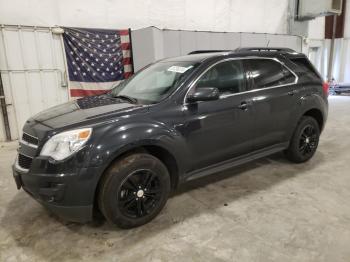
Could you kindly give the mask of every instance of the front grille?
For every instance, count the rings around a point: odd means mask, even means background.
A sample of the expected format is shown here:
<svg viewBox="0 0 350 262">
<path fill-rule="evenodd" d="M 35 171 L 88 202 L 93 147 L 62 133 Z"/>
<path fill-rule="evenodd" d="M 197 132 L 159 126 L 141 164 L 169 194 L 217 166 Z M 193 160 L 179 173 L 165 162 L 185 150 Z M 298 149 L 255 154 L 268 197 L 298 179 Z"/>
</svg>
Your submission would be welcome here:
<svg viewBox="0 0 350 262">
<path fill-rule="evenodd" d="M 26 142 L 34 145 L 38 145 L 39 141 L 38 142 L 38 138 L 35 137 L 25 133 L 23 133 L 22 138 L 22 140 Z"/>
<path fill-rule="evenodd" d="M 18 157 L 18 164 L 21 168 L 25 169 L 29 169 L 31 165 L 32 162 L 32 158 L 24 155 L 23 154 L 19 154 Z"/>
</svg>

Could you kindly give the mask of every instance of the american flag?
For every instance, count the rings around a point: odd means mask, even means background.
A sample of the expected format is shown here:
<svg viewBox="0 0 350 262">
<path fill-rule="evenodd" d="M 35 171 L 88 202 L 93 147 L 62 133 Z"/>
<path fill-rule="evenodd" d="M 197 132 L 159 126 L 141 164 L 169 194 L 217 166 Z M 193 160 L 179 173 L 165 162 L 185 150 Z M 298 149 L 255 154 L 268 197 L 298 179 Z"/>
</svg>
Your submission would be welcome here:
<svg viewBox="0 0 350 262">
<path fill-rule="evenodd" d="M 78 97 L 101 94 L 111 89 L 111 87 L 131 76 L 133 72 L 132 63 L 130 38 L 130 34 L 129 30 L 84 29 L 80 28 L 64 28 L 64 33 L 63 37 L 67 61 L 69 80 L 70 97 Z"/>
</svg>

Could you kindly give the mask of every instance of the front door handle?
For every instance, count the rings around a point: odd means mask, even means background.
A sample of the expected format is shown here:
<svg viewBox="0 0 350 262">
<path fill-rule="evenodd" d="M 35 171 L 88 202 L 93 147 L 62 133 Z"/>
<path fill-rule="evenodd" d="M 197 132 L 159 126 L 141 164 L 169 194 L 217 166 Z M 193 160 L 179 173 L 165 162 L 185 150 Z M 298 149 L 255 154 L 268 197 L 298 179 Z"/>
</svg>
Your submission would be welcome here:
<svg viewBox="0 0 350 262">
<path fill-rule="evenodd" d="M 288 95 L 293 96 L 297 93 L 297 90 L 293 90 L 289 92 L 288 91 Z"/>
</svg>

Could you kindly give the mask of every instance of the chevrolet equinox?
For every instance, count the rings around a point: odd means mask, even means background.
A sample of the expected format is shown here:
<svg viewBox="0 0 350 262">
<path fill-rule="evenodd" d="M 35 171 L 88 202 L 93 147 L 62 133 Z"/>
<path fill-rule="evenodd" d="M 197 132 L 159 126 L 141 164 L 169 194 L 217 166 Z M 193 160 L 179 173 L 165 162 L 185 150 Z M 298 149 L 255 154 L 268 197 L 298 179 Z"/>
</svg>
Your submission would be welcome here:
<svg viewBox="0 0 350 262">
<path fill-rule="evenodd" d="M 26 121 L 19 144 L 18 154 L 13 167 L 13 173 L 18 189 L 22 188 L 30 195 L 54 213 L 70 221 L 85 222 L 92 220 L 96 211 L 100 212 L 109 222 L 124 228 L 140 226 L 152 220 L 163 208 L 171 191 L 187 181 L 218 172 L 283 150 L 287 158 L 296 163 L 305 162 L 313 156 L 317 148 L 320 134 L 326 121 L 328 109 L 328 86 L 304 55 L 287 48 L 243 48 L 232 51 L 196 51 L 184 56 L 165 59 L 149 65 L 105 94 L 82 98 L 59 105 L 39 113 Z"/>
</svg>

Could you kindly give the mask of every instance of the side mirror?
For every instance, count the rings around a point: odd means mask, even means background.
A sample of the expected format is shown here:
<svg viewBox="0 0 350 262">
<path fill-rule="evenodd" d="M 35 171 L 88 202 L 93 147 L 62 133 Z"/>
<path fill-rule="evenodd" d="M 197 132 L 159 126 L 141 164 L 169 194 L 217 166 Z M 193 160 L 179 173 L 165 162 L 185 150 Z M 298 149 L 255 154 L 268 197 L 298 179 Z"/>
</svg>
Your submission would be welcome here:
<svg viewBox="0 0 350 262">
<path fill-rule="evenodd" d="M 191 103 L 199 101 L 210 101 L 219 99 L 219 91 L 217 88 L 213 87 L 203 87 L 196 89 L 194 93 L 187 96 L 187 101 Z"/>
</svg>

